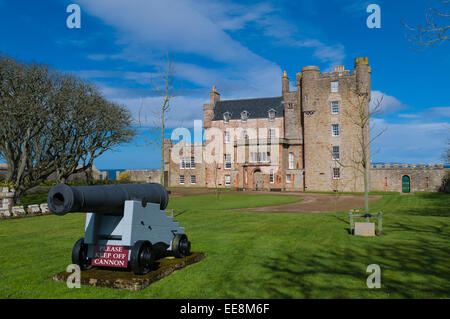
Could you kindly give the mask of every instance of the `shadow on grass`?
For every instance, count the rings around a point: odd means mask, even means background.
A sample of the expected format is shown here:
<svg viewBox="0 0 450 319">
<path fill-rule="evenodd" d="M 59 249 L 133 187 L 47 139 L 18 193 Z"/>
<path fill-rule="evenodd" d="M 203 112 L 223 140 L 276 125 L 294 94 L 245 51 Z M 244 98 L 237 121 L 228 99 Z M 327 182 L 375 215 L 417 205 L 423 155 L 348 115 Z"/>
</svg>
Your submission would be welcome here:
<svg viewBox="0 0 450 319">
<path fill-rule="evenodd" d="M 389 226 L 389 233 L 402 231 L 421 232 L 425 235 L 416 237 L 415 240 L 385 241 L 381 238 L 363 238 L 359 241 L 353 241 L 351 247 L 343 248 L 304 250 L 285 255 L 278 258 L 261 256 L 258 266 L 264 268 L 266 273 L 270 275 L 259 282 L 249 280 L 243 283 L 247 290 L 259 291 L 262 297 L 267 298 L 450 298 L 450 270 L 448 266 L 450 259 L 450 250 L 447 245 L 449 234 L 441 231 L 439 227 L 431 226 L 409 226 L 403 223 L 396 223 Z M 370 264 L 378 264 L 381 269 L 381 289 L 369 289 L 366 285 L 367 278 L 370 274 L 365 271 Z M 432 233 L 436 240 L 424 240 L 427 233 Z M 240 293 L 235 291 L 235 297 Z"/>
<path fill-rule="evenodd" d="M 401 208 L 397 209 L 396 213 L 399 214 L 414 216 L 425 216 L 446 217 L 450 217 L 450 195 L 441 193 L 419 193 L 414 196 L 421 200 L 421 205 L 416 206 Z"/>
</svg>

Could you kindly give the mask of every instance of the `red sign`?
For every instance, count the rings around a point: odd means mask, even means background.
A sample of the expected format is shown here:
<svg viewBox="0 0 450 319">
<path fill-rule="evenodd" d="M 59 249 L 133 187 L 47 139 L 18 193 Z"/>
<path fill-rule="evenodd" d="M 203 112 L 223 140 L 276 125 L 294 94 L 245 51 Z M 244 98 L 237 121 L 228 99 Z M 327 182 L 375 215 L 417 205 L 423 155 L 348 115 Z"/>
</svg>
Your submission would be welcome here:
<svg viewBox="0 0 450 319">
<path fill-rule="evenodd" d="M 117 267 L 126 268 L 128 263 L 129 250 L 123 246 L 107 245 L 96 245 L 94 248 L 94 257 L 92 261 L 92 265 L 96 266 Z"/>
</svg>

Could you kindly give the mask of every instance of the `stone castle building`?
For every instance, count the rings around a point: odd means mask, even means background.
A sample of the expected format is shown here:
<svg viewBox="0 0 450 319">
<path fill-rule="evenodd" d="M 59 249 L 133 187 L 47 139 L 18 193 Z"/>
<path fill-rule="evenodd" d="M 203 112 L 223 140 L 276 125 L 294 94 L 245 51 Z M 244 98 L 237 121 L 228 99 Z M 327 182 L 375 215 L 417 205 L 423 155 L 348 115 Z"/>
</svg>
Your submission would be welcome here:
<svg viewBox="0 0 450 319">
<path fill-rule="evenodd" d="M 318 66 L 306 66 L 296 75 L 295 90 L 290 91 L 290 81 L 285 72 L 281 79 L 282 85 L 281 96 L 273 97 L 231 100 L 222 100 L 215 87 L 210 93 L 210 103 L 203 106 L 203 124 L 205 131 L 205 142 L 200 144 L 173 143 L 170 139 L 165 141 L 165 164 L 169 186 L 227 187 L 245 190 L 328 191 L 364 191 L 364 181 L 361 165 L 354 165 L 355 158 L 362 159 L 360 141 L 369 141 L 369 124 L 363 130 L 355 124 L 361 114 L 368 114 L 371 88 L 371 69 L 366 58 L 356 58 L 353 71 L 345 70 L 343 66 L 336 67 L 334 72 L 320 73 Z M 370 191 L 435 191 L 440 187 L 445 171 L 444 166 L 383 167 L 371 165 L 367 179 Z M 211 153 L 215 161 L 205 161 L 204 153 Z M 370 150 L 367 146 L 366 161 L 370 164 Z M 214 148 L 209 147 L 211 142 L 216 143 Z"/>
</svg>

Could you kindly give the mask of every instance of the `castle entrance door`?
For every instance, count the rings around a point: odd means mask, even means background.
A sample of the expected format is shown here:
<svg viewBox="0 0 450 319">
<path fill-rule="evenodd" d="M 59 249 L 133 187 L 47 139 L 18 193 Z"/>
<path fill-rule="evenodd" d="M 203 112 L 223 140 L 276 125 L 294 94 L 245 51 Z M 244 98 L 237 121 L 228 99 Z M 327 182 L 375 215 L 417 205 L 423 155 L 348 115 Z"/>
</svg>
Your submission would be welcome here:
<svg viewBox="0 0 450 319">
<path fill-rule="evenodd" d="M 262 174 L 260 170 L 258 170 L 254 172 L 253 180 L 254 182 L 254 189 L 257 190 L 261 190 L 263 187 L 263 178 Z"/>
<path fill-rule="evenodd" d="M 402 192 L 405 193 L 410 193 L 410 177 L 406 175 L 405 174 L 402 178 Z"/>
</svg>

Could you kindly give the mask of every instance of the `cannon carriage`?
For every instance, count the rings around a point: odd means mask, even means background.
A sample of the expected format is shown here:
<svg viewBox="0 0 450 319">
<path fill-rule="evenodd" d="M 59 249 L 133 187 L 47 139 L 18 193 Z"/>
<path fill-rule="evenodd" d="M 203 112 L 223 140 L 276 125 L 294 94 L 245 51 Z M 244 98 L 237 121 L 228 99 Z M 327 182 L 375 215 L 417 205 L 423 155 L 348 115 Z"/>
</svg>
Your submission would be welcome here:
<svg viewBox="0 0 450 319">
<path fill-rule="evenodd" d="M 93 186 L 80 186 L 76 187 L 63 184 L 58 184 L 50 190 L 47 200 L 50 211 L 57 215 L 64 215 L 68 213 L 86 212 L 85 236 L 76 242 L 72 251 L 72 262 L 80 266 L 80 270 L 85 270 L 93 266 L 106 267 L 126 268 L 137 274 L 144 274 L 150 271 L 155 260 L 168 254 L 180 258 L 190 255 L 190 243 L 183 228 L 178 225 L 171 216 L 167 216 L 165 209 L 168 204 L 169 196 L 168 192 L 161 184 L 153 183 L 146 184 L 128 184 Z"/>
</svg>

